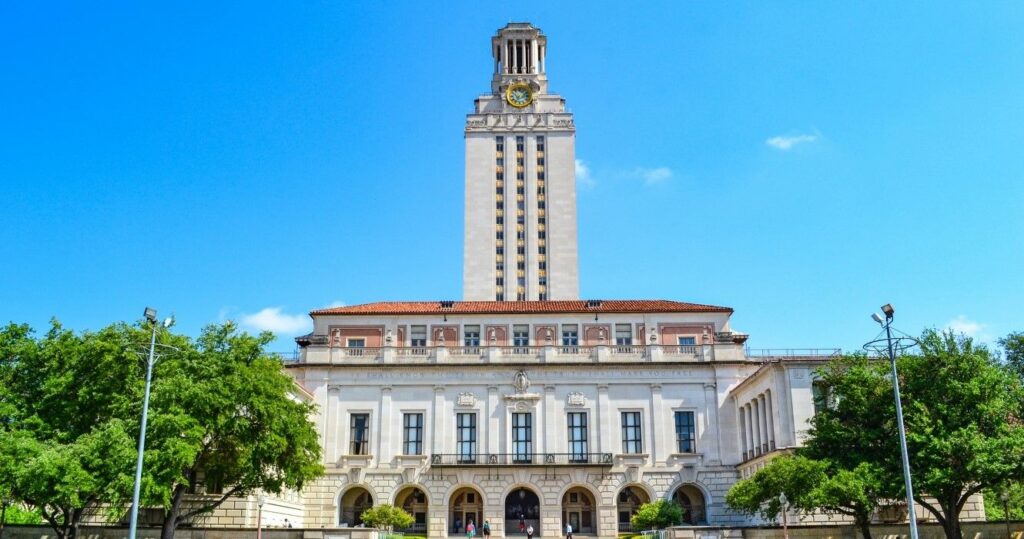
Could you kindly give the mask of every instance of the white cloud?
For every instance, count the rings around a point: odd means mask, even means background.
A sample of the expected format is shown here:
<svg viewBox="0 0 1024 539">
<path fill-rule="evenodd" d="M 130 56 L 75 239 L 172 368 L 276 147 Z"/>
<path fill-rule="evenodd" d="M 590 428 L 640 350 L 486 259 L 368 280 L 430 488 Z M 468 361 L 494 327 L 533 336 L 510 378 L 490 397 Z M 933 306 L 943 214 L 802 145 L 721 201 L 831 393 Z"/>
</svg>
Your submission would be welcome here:
<svg viewBox="0 0 1024 539">
<path fill-rule="evenodd" d="M 343 302 L 339 300 L 334 300 L 336 301 L 333 301 L 324 308 L 327 308 L 343 307 L 347 305 Z"/>
<path fill-rule="evenodd" d="M 267 307 L 254 314 L 247 314 L 243 313 L 240 317 L 241 324 L 250 329 L 258 331 L 269 331 L 276 334 L 295 335 L 309 331 L 312 325 L 309 317 L 305 314 L 298 314 L 294 315 L 283 313 L 281 307 Z"/>
<path fill-rule="evenodd" d="M 647 168 L 641 168 L 636 169 L 633 174 L 643 180 L 646 185 L 650 185 L 662 182 L 672 177 L 673 173 L 671 169 L 667 167 Z"/>
<path fill-rule="evenodd" d="M 819 135 L 815 134 L 814 135 L 802 134 L 801 135 L 789 136 L 777 136 L 769 138 L 764 142 L 768 145 L 779 150 L 787 151 L 800 144 L 818 141 Z"/>
<path fill-rule="evenodd" d="M 577 183 L 585 187 L 592 187 L 595 185 L 595 181 L 591 174 L 590 169 L 582 159 L 575 159 L 575 174 Z"/>
<path fill-rule="evenodd" d="M 985 332 L 986 325 L 980 323 L 976 321 L 971 320 L 964 315 L 960 315 L 946 323 L 946 328 L 951 331 L 958 334 L 963 334 L 974 339 L 986 340 L 987 335 Z"/>
</svg>

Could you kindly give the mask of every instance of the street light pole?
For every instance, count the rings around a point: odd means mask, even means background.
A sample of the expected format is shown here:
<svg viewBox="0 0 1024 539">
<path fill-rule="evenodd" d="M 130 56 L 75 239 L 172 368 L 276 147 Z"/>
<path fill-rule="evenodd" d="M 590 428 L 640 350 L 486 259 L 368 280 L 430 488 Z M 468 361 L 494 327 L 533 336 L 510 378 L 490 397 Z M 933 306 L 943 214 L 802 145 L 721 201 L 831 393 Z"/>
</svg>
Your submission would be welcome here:
<svg viewBox="0 0 1024 539">
<path fill-rule="evenodd" d="M 145 317 L 152 327 L 151 340 L 147 363 L 144 397 L 138 448 L 130 521 L 129 534 L 129 539 L 136 539 L 140 499 L 141 479 L 148 414 L 148 406 L 150 397 L 152 372 L 155 361 L 155 340 L 158 326 L 155 309 L 147 307 L 144 312 Z M 173 316 L 165 320 L 163 324 L 165 328 L 169 328 L 174 322 Z"/>
<path fill-rule="evenodd" d="M 781 505 L 783 528 L 783 539 L 789 539 L 788 530 L 787 505 L 788 500 L 784 492 L 780 494 L 779 499 Z"/>
<path fill-rule="evenodd" d="M 881 307 L 885 317 L 884 325 L 886 333 L 887 347 L 892 370 L 892 379 L 894 391 L 899 438 L 900 442 L 902 464 L 905 483 L 910 533 L 910 539 L 918 539 L 918 533 L 913 494 L 912 483 L 906 439 L 904 421 L 902 409 L 896 360 L 891 330 L 891 324 L 894 314 L 894 309 L 890 303 Z M 882 322 L 878 314 L 872 314 L 873 319 L 880 323 Z"/>
<path fill-rule="evenodd" d="M 257 516 L 258 523 L 257 528 L 257 539 L 261 539 L 262 533 L 262 508 L 265 503 L 266 499 L 265 494 L 261 493 L 258 498 L 257 503 L 258 507 Z"/>
</svg>

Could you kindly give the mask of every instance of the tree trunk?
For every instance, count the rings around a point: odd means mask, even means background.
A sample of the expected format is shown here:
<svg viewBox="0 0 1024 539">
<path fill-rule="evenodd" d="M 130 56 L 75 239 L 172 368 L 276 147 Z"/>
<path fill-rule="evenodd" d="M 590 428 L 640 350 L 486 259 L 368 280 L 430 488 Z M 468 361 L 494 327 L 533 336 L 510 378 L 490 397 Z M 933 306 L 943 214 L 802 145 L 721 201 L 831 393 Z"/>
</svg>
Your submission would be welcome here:
<svg viewBox="0 0 1024 539">
<path fill-rule="evenodd" d="M 872 539 L 870 524 L 871 524 L 870 515 L 864 516 L 859 514 L 855 519 L 855 523 L 859 528 L 864 539 Z"/>
<path fill-rule="evenodd" d="M 950 496 L 950 500 L 942 504 L 942 508 L 946 518 L 943 524 L 944 531 L 947 539 L 963 539 L 961 525 L 959 521 L 959 508 L 958 501 L 959 495 L 955 496 Z"/>
<path fill-rule="evenodd" d="M 175 531 L 178 524 L 178 520 L 180 513 L 180 506 L 185 490 L 182 485 L 177 485 L 174 490 L 170 506 L 166 509 L 161 531 L 161 539 L 174 539 Z"/>
</svg>

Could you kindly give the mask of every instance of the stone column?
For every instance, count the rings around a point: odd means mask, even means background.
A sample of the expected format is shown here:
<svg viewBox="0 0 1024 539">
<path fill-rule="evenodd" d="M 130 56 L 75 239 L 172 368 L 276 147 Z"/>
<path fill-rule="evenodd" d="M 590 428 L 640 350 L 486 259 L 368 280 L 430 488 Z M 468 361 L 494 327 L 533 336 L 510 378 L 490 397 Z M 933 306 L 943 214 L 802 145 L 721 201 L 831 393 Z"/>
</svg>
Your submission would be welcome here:
<svg viewBox="0 0 1024 539">
<path fill-rule="evenodd" d="M 665 429 L 665 418 L 672 418 L 671 411 L 663 410 L 662 393 L 662 386 L 658 384 L 651 384 L 650 412 L 646 415 L 650 416 L 650 427 L 648 437 L 650 441 L 650 462 L 656 465 L 663 464 L 667 454 L 676 451 L 670 447 L 674 441 L 674 428 Z"/>
<path fill-rule="evenodd" d="M 611 412 L 609 408 L 608 385 L 598 385 L 598 415 L 599 433 L 597 447 L 598 452 L 605 453 L 614 453 L 613 448 L 614 446 L 611 439 Z"/>
<path fill-rule="evenodd" d="M 762 442 L 761 435 L 760 424 L 761 422 L 759 409 L 756 397 L 751 404 L 752 426 L 754 446 L 755 448 L 755 454 L 760 454 L 760 447 Z"/>
<path fill-rule="evenodd" d="M 326 397 L 324 418 L 324 428 L 325 444 L 324 451 L 325 461 L 329 464 L 333 464 L 337 462 L 338 458 L 338 451 L 337 450 L 339 425 L 338 408 L 340 401 L 339 395 L 340 391 L 338 387 L 328 387 Z"/>
<path fill-rule="evenodd" d="M 754 449 L 754 440 L 753 427 L 752 410 L 749 402 L 744 406 L 746 417 L 746 431 L 745 435 L 747 436 L 748 444 L 750 448 L 750 454 L 751 458 L 755 454 Z"/>
<path fill-rule="evenodd" d="M 391 415 L 391 396 L 392 388 L 384 385 L 381 389 L 381 398 L 378 415 L 377 426 L 376 447 L 373 453 L 376 457 L 378 466 L 391 462 L 392 458 L 395 453 L 394 449 L 391 444 L 391 431 L 395 423 Z"/>
<path fill-rule="evenodd" d="M 714 434 L 715 452 L 715 457 L 707 460 L 716 462 L 720 464 L 723 458 L 721 444 L 721 430 L 719 427 L 718 414 L 717 393 L 715 384 L 705 383 L 704 387 L 705 415 L 704 428 L 703 432 L 696 432 L 695 437 L 699 440 L 706 435 Z M 700 452 L 704 453 L 703 448 Z"/>
<path fill-rule="evenodd" d="M 538 46 L 536 40 L 530 40 L 531 49 L 530 64 L 529 68 L 531 68 L 529 72 L 534 74 L 538 73 Z"/>
<path fill-rule="evenodd" d="M 772 444 L 776 442 L 774 419 L 773 415 L 774 409 L 772 401 L 772 395 L 769 390 L 765 395 L 766 406 L 769 437 L 769 448 L 771 449 Z"/>
<path fill-rule="evenodd" d="M 762 443 L 763 447 L 762 450 L 766 452 L 768 445 L 768 427 L 767 410 L 765 404 L 765 397 L 762 393 L 758 398 L 761 415 L 761 420 L 760 424 L 762 431 Z"/>
<path fill-rule="evenodd" d="M 496 454 L 502 452 L 499 450 L 500 436 L 499 399 L 496 386 L 490 386 L 487 388 L 488 394 L 485 408 L 486 415 L 481 424 L 486 430 L 484 437 L 486 441 L 486 450 L 488 454 Z"/>
<path fill-rule="evenodd" d="M 446 414 L 444 404 L 444 396 L 445 388 L 442 386 L 434 386 L 435 395 L 434 404 L 432 412 L 433 418 L 433 428 L 431 433 L 432 439 L 432 453 L 438 454 L 445 453 L 443 435 L 448 432 L 444 427 L 445 422 L 444 418 Z"/>
<path fill-rule="evenodd" d="M 540 448 L 540 452 L 545 453 L 552 453 L 559 452 L 556 440 L 557 435 L 555 431 L 557 423 L 555 416 L 555 385 L 544 385 L 544 398 L 541 416 L 543 424 L 544 437 Z"/>
</svg>

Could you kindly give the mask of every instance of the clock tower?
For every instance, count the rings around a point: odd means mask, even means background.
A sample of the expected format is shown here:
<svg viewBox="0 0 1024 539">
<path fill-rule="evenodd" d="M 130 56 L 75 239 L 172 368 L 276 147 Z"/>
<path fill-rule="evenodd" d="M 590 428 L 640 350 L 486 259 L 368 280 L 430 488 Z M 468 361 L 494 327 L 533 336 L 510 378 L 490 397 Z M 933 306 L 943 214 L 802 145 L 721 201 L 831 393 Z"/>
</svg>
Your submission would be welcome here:
<svg viewBox="0 0 1024 539">
<path fill-rule="evenodd" d="M 476 98 L 474 111 L 467 116 L 465 135 L 465 183 L 464 300 L 507 301 L 579 299 L 575 173 L 575 129 L 572 114 L 566 112 L 564 98 L 548 92 L 546 72 L 546 36 L 530 23 L 509 23 L 492 38 L 493 74 L 490 93 Z"/>
</svg>

